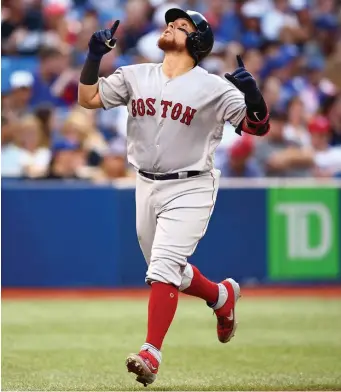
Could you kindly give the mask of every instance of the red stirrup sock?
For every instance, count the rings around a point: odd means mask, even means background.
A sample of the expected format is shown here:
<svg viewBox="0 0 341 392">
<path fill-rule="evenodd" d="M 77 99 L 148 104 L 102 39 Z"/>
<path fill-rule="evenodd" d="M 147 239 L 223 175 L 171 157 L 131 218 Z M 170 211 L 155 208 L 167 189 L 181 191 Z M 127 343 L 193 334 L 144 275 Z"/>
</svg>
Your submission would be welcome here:
<svg viewBox="0 0 341 392">
<path fill-rule="evenodd" d="M 215 304 L 218 300 L 219 292 L 218 284 L 215 283 L 209 280 L 199 271 L 197 267 L 191 265 L 193 270 L 193 277 L 191 283 L 189 287 L 183 291 L 183 293 L 200 298 L 211 304 Z"/>
<path fill-rule="evenodd" d="M 178 289 L 172 285 L 159 282 L 155 282 L 151 284 L 151 291 L 149 299 L 148 312 L 148 330 L 146 342 L 153 346 L 157 349 L 160 350 L 165 336 L 171 324 L 175 314 L 178 302 Z"/>
</svg>

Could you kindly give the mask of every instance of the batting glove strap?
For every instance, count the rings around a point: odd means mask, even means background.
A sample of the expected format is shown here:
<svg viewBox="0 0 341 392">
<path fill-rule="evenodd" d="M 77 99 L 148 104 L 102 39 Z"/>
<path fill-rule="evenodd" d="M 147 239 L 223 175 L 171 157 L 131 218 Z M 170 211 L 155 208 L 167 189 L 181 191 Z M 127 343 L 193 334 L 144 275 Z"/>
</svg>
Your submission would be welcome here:
<svg viewBox="0 0 341 392">
<path fill-rule="evenodd" d="M 263 136 L 265 135 L 270 131 L 269 116 L 268 119 L 265 123 L 257 123 L 251 122 L 246 116 L 241 123 L 238 126 L 235 131 L 238 135 L 242 136 L 242 132 L 248 133 L 248 134 L 256 136 Z"/>
<path fill-rule="evenodd" d="M 246 101 L 247 110 L 246 111 L 246 116 L 236 129 L 236 133 L 241 136 L 242 131 L 249 134 L 257 136 L 263 136 L 268 133 L 270 128 L 269 123 L 269 113 L 265 102 L 262 95 L 260 101 L 256 104 Z"/>
</svg>

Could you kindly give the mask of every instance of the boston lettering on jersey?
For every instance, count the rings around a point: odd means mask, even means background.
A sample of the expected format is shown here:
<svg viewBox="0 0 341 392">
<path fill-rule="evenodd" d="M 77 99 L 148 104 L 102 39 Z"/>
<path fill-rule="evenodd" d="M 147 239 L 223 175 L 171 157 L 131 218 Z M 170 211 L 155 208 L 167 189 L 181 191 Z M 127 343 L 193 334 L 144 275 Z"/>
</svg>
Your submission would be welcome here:
<svg viewBox="0 0 341 392">
<path fill-rule="evenodd" d="M 164 118 L 170 117 L 174 121 L 178 120 L 185 125 L 189 126 L 194 117 L 197 110 L 192 108 L 188 106 L 184 107 L 181 103 L 177 103 L 173 105 L 173 101 L 166 101 L 162 100 L 161 102 L 162 112 L 161 117 Z M 156 111 L 155 107 L 156 99 L 152 98 L 148 98 L 145 100 L 141 99 L 136 100 L 132 100 L 132 116 L 135 117 L 138 115 L 141 116 L 156 116 Z"/>
</svg>

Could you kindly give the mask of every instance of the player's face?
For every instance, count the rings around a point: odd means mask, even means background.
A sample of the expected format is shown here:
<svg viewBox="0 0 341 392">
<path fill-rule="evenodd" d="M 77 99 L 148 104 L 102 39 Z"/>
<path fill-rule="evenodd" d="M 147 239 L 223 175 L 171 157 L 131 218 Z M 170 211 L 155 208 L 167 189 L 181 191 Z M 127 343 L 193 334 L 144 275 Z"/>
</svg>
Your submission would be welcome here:
<svg viewBox="0 0 341 392">
<path fill-rule="evenodd" d="M 178 29 L 184 29 L 187 33 L 191 33 L 196 31 L 194 26 L 191 22 L 186 19 L 177 19 L 177 20 L 168 24 L 167 29 L 163 33 L 160 38 L 158 42 L 159 47 L 166 52 L 169 51 L 176 51 L 181 52 L 186 50 L 186 42 L 187 36 L 185 32 Z"/>
</svg>

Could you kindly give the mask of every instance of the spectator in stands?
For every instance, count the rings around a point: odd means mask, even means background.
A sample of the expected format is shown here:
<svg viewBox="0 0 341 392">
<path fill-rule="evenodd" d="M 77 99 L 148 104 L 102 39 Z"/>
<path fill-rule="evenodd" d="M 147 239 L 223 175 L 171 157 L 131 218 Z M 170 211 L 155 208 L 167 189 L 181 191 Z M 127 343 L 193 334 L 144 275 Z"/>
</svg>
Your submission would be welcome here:
<svg viewBox="0 0 341 392">
<path fill-rule="evenodd" d="M 211 55 L 202 61 L 201 66 L 202 67 L 208 72 L 214 74 L 218 76 L 223 76 L 225 69 L 224 63 L 223 59 L 219 56 L 213 55 Z"/>
<path fill-rule="evenodd" d="M 86 164 L 86 160 L 81 148 L 80 144 L 75 143 L 65 140 L 60 140 L 53 145 L 52 152 L 52 158 L 50 163 L 49 168 L 44 178 L 47 179 L 79 179 L 82 177 L 78 174 Z"/>
<path fill-rule="evenodd" d="M 70 68 L 66 68 L 62 73 L 56 80 L 51 87 L 51 92 L 55 97 L 59 97 L 63 103 L 62 108 L 67 108 L 77 102 L 77 97 L 78 91 L 77 84 L 79 79 L 80 73 L 80 69 Z"/>
<path fill-rule="evenodd" d="M 230 177 L 228 178 L 237 177 L 250 178 L 261 177 L 265 174 L 261 170 L 256 161 L 252 157 L 254 147 L 252 138 L 248 136 L 242 136 L 230 147 L 227 153 L 227 159 L 224 166 L 221 169 L 221 173 L 222 177 Z"/>
<path fill-rule="evenodd" d="M 72 54 L 73 58 L 74 65 L 79 67 L 83 65 L 87 55 L 89 38 L 93 33 L 94 31 L 98 31 L 101 27 L 99 25 L 98 15 L 95 10 L 90 10 L 84 13 L 82 20 L 80 21 L 79 30 L 76 35 L 74 49 Z"/>
<path fill-rule="evenodd" d="M 126 159 L 126 141 L 121 138 L 116 138 L 109 146 L 107 150 L 104 152 L 102 161 L 100 166 L 98 170 L 94 173 L 93 177 L 93 181 L 97 183 L 103 183 L 112 181 L 119 178 L 132 177 L 136 173 L 131 169 L 129 169 Z"/>
<path fill-rule="evenodd" d="M 124 15 L 122 8 L 126 0 L 74 0 L 75 3 L 82 8 L 89 6 L 91 9 L 95 9 L 101 18 L 101 19 L 110 20 L 122 18 Z"/>
<path fill-rule="evenodd" d="M 304 110 L 304 105 L 299 97 L 293 97 L 289 102 L 287 109 L 287 121 L 285 125 L 283 130 L 285 139 L 294 143 L 302 147 L 308 147 L 311 145 L 310 136 L 306 124 L 307 119 L 306 114 Z"/>
<path fill-rule="evenodd" d="M 290 7 L 296 16 L 299 24 L 299 28 L 297 36 L 297 40 L 305 43 L 313 34 L 313 23 L 311 15 L 311 8 L 308 0 L 289 0 Z"/>
<path fill-rule="evenodd" d="M 67 12 L 71 5 L 71 0 L 51 0 L 42 3 L 42 9 L 44 20 L 44 43 L 47 44 L 49 43 L 56 47 L 60 46 L 64 43 L 73 43 L 73 36 L 70 31 L 69 20 L 67 17 Z"/>
<path fill-rule="evenodd" d="M 12 108 L 10 96 L 10 90 L 9 86 L 6 88 L 5 89 L 2 82 L 1 99 L 1 113 L 4 114 L 7 119 L 7 121 L 9 121 L 11 116 L 12 110 Z"/>
<path fill-rule="evenodd" d="M 126 136 L 126 132 L 128 116 L 128 112 L 124 106 L 120 106 L 114 108 L 110 110 L 103 110 L 97 111 L 96 122 L 97 126 L 104 138 L 108 141 L 110 141 L 120 135 L 125 138 Z"/>
<path fill-rule="evenodd" d="M 281 83 L 280 88 L 280 95 L 278 105 L 282 112 L 287 105 L 290 99 L 299 93 L 300 85 L 296 83 L 293 83 L 295 72 L 295 58 L 286 52 L 278 48 L 278 52 L 269 57 L 265 62 L 265 68 L 262 72 L 263 76 L 272 76 L 278 79 Z"/>
<path fill-rule="evenodd" d="M 85 114 L 83 110 L 79 109 L 74 109 L 69 115 L 66 119 L 62 127 L 61 132 L 63 139 L 71 143 L 81 145 L 84 150 L 89 151 L 95 151 L 100 154 L 106 149 L 106 143 L 102 135 L 94 128 L 89 116 Z"/>
<path fill-rule="evenodd" d="M 17 176 L 16 168 L 12 166 L 13 160 L 18 153 L 18 148 L 14 148 L 13 139 L 13 126 L 6 116 L 2 114 L 1 117 L 1 173 L 2 177 L 12 176 L 13 174 Z"/>
<path fill-rule="evenodd" d="M 179 7 L 185 10 L 195 10 L 203 14 L 207 8 L 206 5 L 207 0 L 177 0 L 178 7 Z M 170 2 L 173 0 L 167 0 Z M 152 1 L 154 0 L 150 0 Z M 162 1 L 164 0 L 160 0 Z"/>
<path fill-rule="evenodd" d="M 15 154 L 22 154 L 22 148 L 18 146 L 18 133 L 13 141 L 11 136 L 13 130 L 19 129 L 18 120 L 33 111 L 41 122 L 44 140 L 58 141 L 81 146 L 70 155 L 70 146 L 66 148 L 66 157 L 73 154 L 78 160 L 76 177 L 89 178 L 101 163 L 101 155 L 116 138 L 125 137 L 128 112 L 124 106 L 108 111 L 100 110 L 91 113 L 75 109 L 80 68 L 87 53 L 88 40 L 92 32 L 105 27 L 116 19 L 120 19 L 117 48 L 104 57 L 101 63 L 100 75 L 107 76 L 121 66 L 145 61 L 160 62 L 163 55 L 156 46 L 156 39 L 165 22 L 164 15 L 167 8 L 179 6 L 205 13 L 215 32 L 216 40 L 212 53 L 201 65 L 210 72 L 220 76 L 236 69 L 236 54 L 241 54 L 247 68 L 258 81 L 269 109 L 274 113 L 270 135 L 258 142 L 253 154 L 261 154 L 260 165 L 266 176 L 314 175 L 309 159 L 314 152 L 308 149 L 312 133 L 307 132 L 307 122 L 320 113 L 330 121 L 331 136 L 328 140 L 332 146 L 341 145 L 341 64 L 340 17 L 341 5 L 335 0 L 85 0 L 2 0 L 2 54 L 13 57 L 3 58 L 2 109 L 5 131 L 2 162 L 18 162 Z M 225 123 L 222 143 L 216 148 L 215 164 L 224 171 L 236 164 L 225 152 L 239 139 L 230 123 Z M 328 161 L 329 149 L 318 153 L 319 159 Z M 59 159 L 66 164 L 67 159 L 56 151 L 58 166 Z M 20 171 L 16 163 L 12 170 L 18 176 Z M 285 121 L 280 118 L 279 112 L 286 113 Z M 247 164 L 254 159 L 243 158 Z M 300 160 L 295 156 L 300 150 Z"/>
<path fill-rule="evenodd" d="M 236 68 L 236 55 L 242 55 L 244 50 L 243 46 L 238 42 L 230 42 L 225 46 L 225 50 L 223 52 L 224 68 L 222 71 L 223 73 L 228 72 L 233 72 Z"/>
<path fill-rule="evenodd" d="M 335 48 L 334 52 L 326 59 L 326 65 L 325 74 L 328 79 L 333 83 L 338 91 L 340 91 L 341 89 L 341 75 L 339 71 L 340 71 L 341 67 L 341 39 L 340 39 L 336 41 Z"/>
<path fill-rule="evenodd" d="M 27 7 L 23 0 L 4 0 L 2 3 L 2 14 L 1 31 L 2 53 L 9 55 L 18 53 L 26 55 L 29 54 L 36 54 L 40 42 L 40 32 L 43 27 L 43 19 L 41 11 L 32 7 Z"/>
<path fill-rule="evenodd" d="M 36 107 L 34 111 L 34 115 L 38 118 L 41 124 L 44 136 L 45 139 L 48 140 L 53 141 L 55 135 L 53 135 L 53 130 L 55 118 L 54 117 L 55 113 L 54 112 L 53 107 L 52 107 L 48 105 L 41 105 L 37 107 Z"/>
<path fill-rule="evenodd" d="M 305 107 L 305 111 L 310 115 L 312 115 L 318 111 L 320 107 L 325 101 L 328 97 L 336 94 L 336 90 L 334 84 L 330 80 L 325 77 L 324 72 L 325 62 L 323 58 L 314 56 L 316 57 L 306 59 L 308 60 L 305 69 L 306 80 L 304 87 L 300 92 L 300 96 Z"/>
<path fill-rule="evenodd" d="M 293 13 L 292 13 L 289 5 L 288 0 L 273 0 L 274 8 L 268 8 L 266 11 L 261 23 L 262 33 L 265 38 L 270 41 L 277 40 L 280 36 L 281 30 L 285 27 L 295 30 L 299 28 L 297 16 Z"/>
<path fill-rule="evenodd" d="M 112 52 L 107 53 L 107 55 L 103 57 L 103 62 L 102 60 L 100 66 L 99 75 L 102 77 L 107 77 L 114 73 L 117 68 L 116 62 L 117 60 L 117 53 L 114 51 L 110 51 Z"/>
<path fill-rule="evenodd" d="M 205 15 L 212 28 L 215 35 L 215 40 L 225 43 L 232 41 L 239 41 L 241 34 L 241 23 L 240 19 L 238 15 L 235 11 L 233 3 L 231 0 L 211 0 L 207 2 L 208 9 Z"/>
<path fill-rule="evenodd" d="M 261 33 L 260 24 L 261 19 L 263 15 L 263 10 L 256 1 L 250 0 L 243 4 L 241 8 L 242 24 L 242 28 L 241 41 L 245 49 L 253 49 L 261 47 L 263 42 L 263 37 Z"/>
<path fill-rule="evenodd" d="M 333 147 L 329 145 L 331 137 L 331 130 L 329 121 L 324 116 L 316 116 L 309 122 L 309 130 L 311 134 L 312 145 L 315 152 L 315 166 L 314 175 L 318 177 L 332 177 L 341 173 L 341 146 L 335 146 Z"/>
<path fill-rule="evenodd" d="M 263 95 L 265 102 L 266 102 L 270 112 L 275 111 L 279 109 L 280 95 L 281 88 L 281 84 L 279 79 L 275 77 L 269 77 L 265 79 L 265 80 L 262 87 Z"/>
<path fill-rule="evenodd" d="M 289 39 L 287 42 L 285 42 L 278 48 L 279 54 L 288 59 L 292 77 L 292 83 L 297 84 L 297 77 L 300 76 L 301 78 L 302 64 L 304 60 L 304 57 L 298 45 Z M 299 87 L 294 91 L 297 91 L 301 88 Z"/>
<path fill-rule="evenodd" d="M 147 0 L 127 0 L 126 5 L 126 17 L 122 24 L 117 32 L 118 42 L 119 47 L 124 54 L 130 49 L 135 48 L 137 43 L 141 36 L 146 34 L 151 31 L 153 27 L 149 20 L 149 14 L 150 8 L 149 4 Z"/>
<path fill-rule="evenodd" d="M 286 118 L 284 114 L 273 112 L 271 116 L 271 130 L 266 137 L 262 138 L 262 140 L 258 140 L 255 149 L 255 158 L 263 171 L 270 177 L 306 177 L 311 175 L 314 162 L 314 155 L 310 148 L 301 148 L 296 143 L 286 140 L 284 136 L 284 129 Z"/>
<path fill-rule="evenodd" d="M 333 102 L 329 111 L 328 116 L 328 117 L 330 121 L 332 133 L 331 144 L 334 145 L 341 145 L 341 94 L 337 95 L 339 96 L 334 97 Z"/>
<path fill-rule="evenodd" d="M 245 68 L 252 74 L 255 79 L 259 82 L 261 81 L 261 71 L 264 65 L 264 60 L 261 53 L 258 49 L 250 49 L 245 52 L 245 53 L 243 57 L 244 65 L 245 63 Z"/>
<path fill-rule="evenodd" d="M 30 108 L 29 104 L 32 96 L 33 76 L 30 72 L 26 71 L 16 71 L 11 74 L 10 79 L 10 85 L 11 89 L 10 98 L 10 105 L 13 117 L 14 118 L 18 118 L 29 113 L 30 112 Z"/>
<path fill-rule="evenodd" d="M 60 50 L 50 47 L 43 47 L 39 53 L 39 70 L 34 76 L 34 81 L 31 102 L 30 102 L 33 107 L 43 103 L 49 103 L 57 107 L 65 106 L 69 103 L 61 96 L 56 95 L 53 90 L 54 84 L 58 79 L 58 77 L 67 69 L 67 59 Z"/>
<path fill-rule="evenodd" d="M 146 62 L 160 63 L 163 61 L 164 53 L 158 46 L 158 41 L 161 35 L 165 29 L 165 14 L 169 8 L 176 8 L 179 6 L 175 3 L 170 3 L 161 4 L 155 11 L 153 18 L 153 24 L 157 27 L 147 34 L 143 36 L 138 40 L 136 49 L 142 57 L 144 57 Z"/>
<path fill-rule="evenodd" d="M 9 177 L 28 177 L 33 178 L 42 176 L 46 172 L 51 156 L 47 141 L 44 136 L 40 121 L 34 115 L 27 115 L 20 119 L 17 124 L 13 124 L 13 132 L 14 143 L 6 146 L 6 150 L 2 152 L 2 176 Z"/>
<path fill-rule="evenodd" d="M 13 134 L 11 125 L 7 117 L 3 114 L 1 114 L 1 148 L 11 143 L 13 139 Z"/>
<path fill-rule="evenodd" d="M 339 36 L 340 21 L 338 19 L 336 4 L 336 0 L 319 0 L 316 5 L 317 7 L 314 16 L 314 25 L 315 29 L 314 34 L 314 38 L 318 47 L 320 53 L 324 56 L 328 56 L 333 53 L 335 49 L 335 45 Z"/>
</svg>

